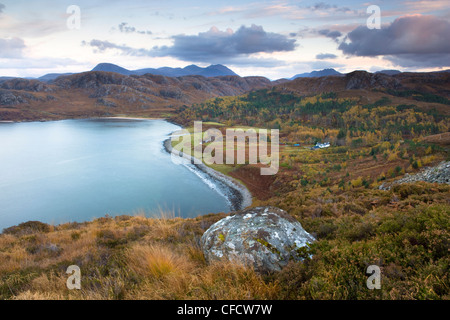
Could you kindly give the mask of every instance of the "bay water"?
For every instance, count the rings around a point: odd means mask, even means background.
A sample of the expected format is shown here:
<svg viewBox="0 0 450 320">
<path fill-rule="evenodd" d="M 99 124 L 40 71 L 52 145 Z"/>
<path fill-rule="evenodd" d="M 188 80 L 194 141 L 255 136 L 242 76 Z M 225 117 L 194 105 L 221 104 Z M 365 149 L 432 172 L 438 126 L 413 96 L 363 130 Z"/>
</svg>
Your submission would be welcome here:
<svg viewBox="0 0 450 320">
<path fill-rule="evenodd" d="M 131 215 L 141 213 L 153 216 L 161 211 L 183 217 L 193 217 L 204 214 L 230 211 L 230 203 L 224 191 L 214 187 L 214 181 L 189 167 L 171 162 L 171 156 L 163 149 L 163 141 L 167 139 L 170 133 L 181 128 L 164 120 L 98 119 L 89 120 L 67 120 L 46 122 L 0 123 L 0 230 L 27 221 L 38 221 L 55 224 L 87 221 L 107 215 L 114 216 L 124 214 Z"/>
</svg>

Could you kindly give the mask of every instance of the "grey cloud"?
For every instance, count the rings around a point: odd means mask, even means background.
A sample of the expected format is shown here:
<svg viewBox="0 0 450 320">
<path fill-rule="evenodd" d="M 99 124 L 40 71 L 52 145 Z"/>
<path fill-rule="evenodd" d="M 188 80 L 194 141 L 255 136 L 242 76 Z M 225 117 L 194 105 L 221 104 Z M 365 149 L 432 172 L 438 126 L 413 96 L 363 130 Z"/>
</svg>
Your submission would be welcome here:
<svg viewBox="0 0 450 320">
<path fill-rule="evenodd" d="M 331 5 L 329 5 L 323 2 L 318 2 L 320 3 L 316 3 L 314 6 L 310 6 L 307 8 L 310 8 L 312 10 L 322 10 L 331 8 Z"/>
<path fill-rule="evenodd" d="M 126 22 L 123 22 L 118 25 L 118 27 L 120 32 L 125 33 L 130 33 L 147 34 L 152 34 L 152 32 L 150 31 L 137 30 L 135 27 L 131 26 Z"/>
<path fill-rule="evenodd" d="M 127 33 L 131 33 L 136 32 L 136 28 L 135 27 L 127 26 L 129 25 L 125 22 L 122 22 L 118 27 L 121 33 L 122 32 Z"/>
<path fill-rule="evenodd" d="M 82 46 L 88 46 L 93 48 L 97 52 L 104 52 L 107 50 L 116 50 L 123 55 L 138 56 L 150 56 L 154 57 L 159 56 L 163 56 L 159 51 L 158 53 L 157 48 L 152 48 L 155 50 L 149 50 L 141 48 L 134 48 L 124 45 L 119 45 L 112 43 L 108 41 L 103 41 L 94 39 L 88 42 L 82 41 Z M 267 68 L 271 68 L 286 65 L 284 61 L 268 58 L 255 58 L 244 56 L 226 57 L 228 58 L 211 56 L 206 62 L 215 63 L 224 63 L 231 64 L 237 66 L 253 66 L 257 65 L 258 67 Z"/>
<path fill-rule="evenodd" d="M 220 58 L 232 58 L 255 53 L 270 53 L 284 51 L 293 51 L 295 48 L 295 40 L 289 39 L 285 36 L 280 34 L 267 32 L 260 26 L 253 25 L 250 27 L 241 26 L 235 33 L 230 28 L 226 31 L 221 31 L 214 27 L 207 32 L 192 36 L 182 35 L 173 36 L 174 44 L 170 47 L 165 46 L 158 48 L 158 54 L 164 56 L 170 56 L 189 61 L 203 61 L 208 62 Z"/>
<path fill-rule="evenodd" d="M 339 7 L 336 5 L 331 5 L 323 2 L 319 2 L 312 6 L 310 6 L 307 8 L 313 11 L 320 11 L 329 10 L 331 9 L 335 11 L 342 12 L 350 12 L 354 11 L 347 7 Z"/>
<path fill-rule="evenodd" d="M 337 55 L 329 53 L 321 53 L 316 55 L 316 59 L 322 60 L 327 59 L 336 59 L 337 57 Z"/>
<path fill-rule="evenodd" d="M 117 50 L 123 54 L 123 55 L 138 56 L 152 56 L 152 52 L 149 50 L 142 48 L 137 48 L 139 49 L 134 48 L 124 45 L 119 45 L 112 43 L 108 41 L 103 41 L 95 39 L 94 39 L 89 42 L 83 41 L 82 40 L 82 45 L 84 46 L 88 46 L 92 47 L 98 51 L 99 52 L 103 52 L 110 49 Z"/>
<path fill-rule="evenodd" d="M 319 2 L 311 6 L 303 7 L 306 9 L 311 11 L 315 16 L 314 19 L 328 19 L 329 17 L 333 17 L 333 19 L 345 19 L 351 17 L 366 16 L 366 10 L 351 9 L 351 8 L 343 6 L 342 7 L 335 4 L 330 4 L 323 2 Z"/>
<path fill-rule="evenodd" d="M 342 34 L 340 31 L 334 31 L 327 29 L 321 29 L 323 30 L 318 30 L 317 33 L 321 35 L 332 39 L 335 40 L 343 35 Z"/>
<path fill-rule="evenodd" d="M 26 47 L 25 44 L 23 40 L 19 38 L 5 39 L 1 39 L 0 37 L 0 58 L 21 58 L 22 56 L 23 49 L 27 48 Z"/>
<path fill-rule="evenodd" d="M 4 11 L 5 7 L 5 5 L 1 3 L 0 4 L 0 13 L 2 13 Z"/>
<path fill-rule="evenodd" d="M 400 66 L 411 66 L 412 64 L 431 67 L 436 66 L 448 65 L 448 57 L 450 53 L 450 23 L 443 19 L 428 15 L 426 16 L 417 15 L 415 16 L 407 16 L 398 18 L 388 26 L 378 30 L 376 29 L 370 30 L 366 27 L 360 26 L 348 34 L 345 40 L 338 46 L 345 54 L 359 56 L 382 56 Z"/>
<path fill-rule="evenodd" d="M 158 57 L 169 56 L 174 57 L 184 61 L 213 63 L 212 62 L 244 64 L 249 64 L 249 55 L 256 53 L 269 53 L 283 51 L 293 51 L 295 48 L 295 40 L 280 34 L 267 32 L 260 26 L 253 25 L 250 27 L 241 26 L 235 33 L 230 28 L 226 31 L 221 31 L 214 27 L 207 32 L 201 33 L 192 36 L 188 35 L 177 35 L 170 38 L 174 41 L 172 46 L 154 47 L 150 49 L 138 49 L 129 47 L 125 45 L 118 45 L 108 41 L 92 40 L 89 42 L 83 41 L 82 45 L 92 47 L 101 52 L 108 50 L 117 50 L 126 55 L 139 56 L 149 56 Z M 276 60 L 260 59 L 267 65 L 279 65 L 280 61 Z"/>
<path fill-rule="evenodd" d="M 393 55 L 385 56 L 384 58 L 392 63 L 397 66 L 408 68 L 421 68 L 444 67 L 450 67 L 450 53 L 445 54 L 407 54 Z"/>
</svg>

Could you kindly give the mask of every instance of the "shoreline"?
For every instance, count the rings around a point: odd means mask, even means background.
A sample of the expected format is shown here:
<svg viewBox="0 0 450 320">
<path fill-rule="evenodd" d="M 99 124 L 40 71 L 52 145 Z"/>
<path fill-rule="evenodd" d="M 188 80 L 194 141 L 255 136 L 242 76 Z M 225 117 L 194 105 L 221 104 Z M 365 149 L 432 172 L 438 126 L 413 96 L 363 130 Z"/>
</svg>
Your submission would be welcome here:
<svg viewBox="0 0 450 320">
<path fill-rule="evenodd" d="M 235 211 L 242 210 L 252 205 L 252 196 L 249 190 L 241 183 L 235 179 L 222 173 L 215 170 L 207 166 L 203 163 L 199 164 L 194 164 L 194 157 L 186 154 L 180 151 L 177 152 L 179 156 L 188 160 L 194 165 L 197 169 L 206 174 L 214 180 L 218 181 L 227 187 L 228 191 L 229 200 L 231 204 L 231 211 Z M 172 154 L 173 147 L 172 147 L 170 137 L 163 142 L 164 149 L 167 153 Z"/>
<path fill-rule="evenodd" d="M 0 123 L 23 123 L 44 122 L 62 121 L 69 120 L 95 120 L 99 119 L 120 120 L 164 120 L 169 121 L 165 118 L 146 118 L 140 117 L 114 116 L 97 116 L 93 117 L 66 117 L 59 119 L 43 119 L 37 120 L 39 119 L 31 120 L 0 120 Z"/>
<path fill-rule="evenodd" d="M 115 117 L 113 116 L 109 117 L 105 117 L 89 118 L 92 119 L 108 119 L 115 120 L 113 119 L 122 120 L 167 120 L 164 118 L 145 118 L 135 117 L 117 116 Z"/>
</svg>

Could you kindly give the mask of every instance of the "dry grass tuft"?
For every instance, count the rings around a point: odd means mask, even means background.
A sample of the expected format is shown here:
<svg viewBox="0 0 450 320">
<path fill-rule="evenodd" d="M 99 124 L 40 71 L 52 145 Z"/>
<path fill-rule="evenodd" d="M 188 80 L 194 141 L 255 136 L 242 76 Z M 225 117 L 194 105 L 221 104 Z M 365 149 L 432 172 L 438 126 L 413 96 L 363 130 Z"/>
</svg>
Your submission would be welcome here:
<svg viewBox="0 0 450 320">
<path fill-rule="evenodd" d="M 125 253 L 128 268 L 141 276 L 159 279 L 170 274 L 187 272 L 192 269 L 192 263 L 187 260 L 166 246 L 158 244 L 144 245 L 139 244 L 127 250 L 126 255 Z"/>
<path fill-rule="evenodd" d="M 195 289 L 193 295 L 199 299 L 214 300 L 247 300 L 258 299 L 256 300 L 276 299 L 279 290 L 277 282 L 266 282 L 261 275 L 255 272 L 252 268 L 232 262 L 217 262 L 207 266 L 198 276 L 196 280 L 198 284 Z"/>
</svg>

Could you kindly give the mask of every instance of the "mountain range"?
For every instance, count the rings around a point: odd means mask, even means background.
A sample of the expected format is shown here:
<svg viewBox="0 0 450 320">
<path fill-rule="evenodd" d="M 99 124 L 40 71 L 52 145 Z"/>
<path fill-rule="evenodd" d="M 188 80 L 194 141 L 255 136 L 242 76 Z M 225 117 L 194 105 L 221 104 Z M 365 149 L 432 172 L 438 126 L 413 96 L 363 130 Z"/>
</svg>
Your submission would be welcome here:
<svg viewBox="0 0 450 320">
<path fill-rule="evenodd" d="M 192 75 L 198 75 L 206 77 L 229 76 L 237 76 L 237 74 L 225 66 L 219 64 L 210 66 L 203 68 L 196 65 L 190 65 L 184 68 L 173 68 L 169 67 L 155 68 L 149 68 L 134 70 L 129 70 L 114 64 L 108 63 L 100 63 L 90 71 L 114 72 L 119 74 L 128 76 L 133 75 L 138 75 L 138 76 L 146 74 L 160 75 L 170 77 L 178 77 Z M 71 75 L 73 73 L 67 73 L 61 74 L 55 73 L 51 73 L 38 78 L 39 81 L 50 82 L 61 76 Z"/>
<path fill-rule="evenodd" d="M 100 63 L 90 71 L 108 72 L 112 72 L 127 76 L 139 76 L 147 74 L 159 75 L 167 77 L 175 77 L 192 76 L 196 75 L 208 78 L 226 76 L 239 76 L 234 71 L 225 66 L 220 64 L 212 65 L 203 68 L 196 65 L 190 65 L 183 68 L 173 68 L 169 67 L 153 68 L 146 68 L 134 70 L 129 70 L 115 64 L 109 63 Z M 288 79 L 280 79 L 276 81 L 285 81 L 294 80 L 298 78 L 313 78 L 333 76 L 344 76 L 345 74 L 339 72 L 332 68 L 329 68 L 321 70 L 317 70 L 310 72 L 298 74 Z M 76 73 L 50 73 L 37 78 L 27 77 L 22 79 L 33 80 L 38 80 L 42 82 L 49 83 L 53 82 L 59 77 L 72 75 Z M 391 76 L 397 75 L 402 73 L 402 71 L 389 69 L 374 72 L 374 74 L 383 74 Z M 9 80 L 16 79 L 18 77 L 0 76 L 0 83 Z M 434 71 L 433 73 L 443 73 L 450 72 L 450 70 Z"/>
<path fill-rule="evenodd" d="M 314 78 L 318 77 L 335 76 L 345 76 L 345 74 L 339 72 L 334 69 L 330 68 L 326 69 L 316 71 L 313 71 L 308 73 L 304 73 L 298 74 L 289 79 L 290 80 L 294 80 L 298 78 Z M 397 75 L 402 73 L 402 71 L 398 70 L 386 69 L 388 70 L 382 70 L 374 72 L 374 74 L 382 74 L 392 76 Z M 443 71 L 439 71 L 431 72 L 432 73 L 439 73 L 450 72 L 450 70 L 441 70 Z"/>
</svg>

